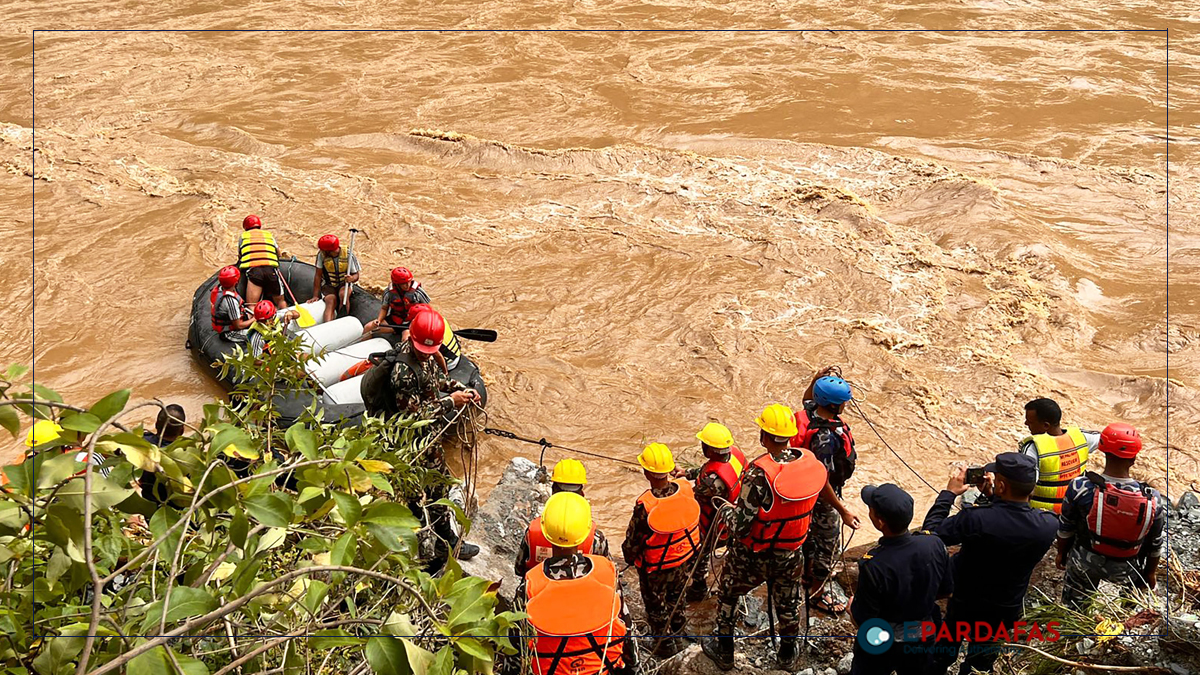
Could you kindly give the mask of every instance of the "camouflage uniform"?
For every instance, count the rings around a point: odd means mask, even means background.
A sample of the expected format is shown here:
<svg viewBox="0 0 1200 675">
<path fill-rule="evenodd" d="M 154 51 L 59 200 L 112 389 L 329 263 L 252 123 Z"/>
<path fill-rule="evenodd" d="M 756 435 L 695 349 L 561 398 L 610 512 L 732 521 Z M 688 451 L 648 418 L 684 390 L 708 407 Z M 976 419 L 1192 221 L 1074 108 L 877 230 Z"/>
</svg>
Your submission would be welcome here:
<svg viewBox="0 0 1200 675">
<path fill-rule="evenodd" d="M 392 351 L 397 355 L 390 376 L 390 383 L 395 396 L 397 412 L 414 413 L 423 418 L 441 417 L 448 418 L 454 414 L 455 406 L 449 395 L 452 392 L 465 390 L 466 386 L 446 377 L 435 358 L 420 359 L 414 353 L 411 342 L 405 340 Z"/>
<path fill-rule="evenodd" d="M 1146 587 L 1146 582 L 1141 575 L 1147 558 L 1161 557 L 1165 543 L 1166 501 L 1158 491 L 1151 489 L 1155 504 L 1151 525 L 1138 555 L 1130 558 L 1112 558 L 1091 550 L 1088 545 L 1092 535 L 1088 528 L 1087 518 L 1099 488 L 1084 475 L 1074 479 L 1064 496 L 1062 513 L 1059 517 L 1059 539 L 1074 539 L 1067 557 L 1062 596 L 1063 604 L 1075 607 L 1082 607 L 1095 591 L 1101 580 L 1130 587 Z M 1107 482 L 1134 488 L 1139 487 L 1134 479 L 1121 479 L 1103 476 Z"/>
<path fill-rule="evenodd" d="M 582 553 L 575 553 L 569 556 L 553 557 L 543 562 L 543 571 L 550 580 L 562 580 L 579 578 L 590 572 L 592 564 Z M 632 638 L 632 622 L 628 605 L 624 600 L 623 586 L 619 574 L 617 580 L 617 589 L 622 598 L 620 617 L 630 634 L 630 638 L 625 640 L 623 648 L 624 669 L 616 672 L 632 673 L 637 671 L 637 652 L 635 642 Z M 524 611 L 527 591 L 525 577 L 522 575 L 515 592 L 514 602 L 518 611 Z"/>
<path fill-rule="evenodd" d="M 694 556 L 682 564 L 672 568 L 650 572 L 638 568 L 639 584 L 651 636 L 682 635 L 686 633 L 686 615 L 681 604 L 676 609 L 676 600 L 685 592 L 688 575 L 694 560 Z M 631 565 L 643 555 L 646 543 L 653 533 L 648 523 L 648 515 L 644 506 L 640 503 L 635 506 L 621 549 L 626 563 Z M 674 485 L 669 483 L 666 487 L 651 490 L 652 495 L 661 499 L 674 494 Z"/>
<path fill-rule="evenodd" d="M 814 507 L 808 537 L 804 544 L 804 554 L 807 565 L 805 576 L 812 584 L 819 584 L 830 577 L 834 566 L 841 533 L 841 518 L 832 505 L 824 499 L 819 499 Z M 830 484 L 837 496 L 841 499 L 843 486 L 853 472 L 856 459 L 848 458 L 845 448 L 846 436 L 837 431 L 844 423 L 839 416 L 830 421 L 816 415 L 817 404 L 812 400 L 806 400 L 804 406 L 810 420 L 809 425 L 817 429 L 809 441 L 809 448 L 827 469 Z"/>
<path fill-rule="evenodd" d="M 711 472 L 702 476 L 700 474 L 703 467 L 698 467 L 690 470 L 686 474 L 686 478 L 694 483 L 694 493 L 698 502 L 711 504 L 713 497 L 729 500 L 730 487 L 715 473 Z M 720 535 L 711 537 L 709 547 L 698 551 L 699 558 L 696 564 L 692 582 L 692 588 L 708 589 L 706 579 L 709 567 L 711 551 L 723 545 L 727 533 L 717 533 Z M 703 540 L 710 537 L 708 533 L 703 531 L 699 534 Z"/>
<path fill-rule="evenodd" d="M 523 535 L 521 541 L 514 563 L 514 569 L 517 577 L 522 577 L 526 574 L 525 562 L 530 556 L 530 552 L 527 538 Z M 610 547 L 607 539 L 600 529 L 597 528 L 594 533 L 590 554 L 600 556 L 611 558 Z"/>
<path fill-rule="evenodd" d="M 833 568 L 841 534 L 841 517 L 830 503 L 823 499 L 818 499 L 813 508 L 807 539 L 802 546 L 806 563 L 805 577 L 815 585 L 824 582 L 830 577 Z"/>
<path fill-rule="evenodd" d="M 718 635 L 734 635 L 738 600 L 765 582 L 770 584 L 770 595 L 779 621 L 778 634 L 795 636 L 799 634 L 799 605 L 804 558 L 803 547 L 793 550 L 771 549 L 755 552 L 739 540 L 749 534 L 751 524 L 757 519 L 759 508 L 769 509 L 774 497 L 764 472 L 752 463 L 742 475 L 743 488 L 729 525 L 731 542 L 728 555 L 718 585 L 720 589 L 716 631 Z M 789 448 L 778 456 L 778 462 L 794 461 L 799 458 Z"/>
</svg>

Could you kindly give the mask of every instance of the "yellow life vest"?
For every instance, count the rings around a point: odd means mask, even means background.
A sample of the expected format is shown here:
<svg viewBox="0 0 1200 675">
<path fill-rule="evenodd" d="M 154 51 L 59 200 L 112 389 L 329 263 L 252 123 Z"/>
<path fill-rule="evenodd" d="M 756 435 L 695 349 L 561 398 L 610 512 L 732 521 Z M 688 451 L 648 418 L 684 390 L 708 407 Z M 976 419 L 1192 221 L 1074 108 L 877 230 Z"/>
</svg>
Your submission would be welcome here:
<svg viewBox="0 0 1200 675">
<path fill-rule="evenodd" d="M 443 346 L 443 356 L 456 359 L 461 355 L 462 351 L 457 337 L 448 324 L 444 333 Z"/>
<path fill-rule="evenodd" d="M 342 286 L 347 275 L 350 265 L 350 260 L 348 252 L 343 250 L 341 255 L 334 257 L 326 253 L 322 257 L 322 270 L 324 283 L 336 287 Z"/>
<path fill-rule="evenodd" d="M 278 250 L 272 233 L 257 229 L 242 232 L 239 247 L 238 268 L 247 269 L 260 266 L 267 266 L 278 267 Z"/>
<path fill-rule="evenodd" d="M 1030 500 L 1031 506 L 1061 514 L 1063 499 L 1069 484 L 1086 470 L 1088 455 L 1088 446 L 1086 438 L 1078 427 L 1068 427 L 1063 435 L 1055 436 L 1043 434 L 1027 437 L 1021 442 L 1022 447 L 1032 440 L 1038 453 L 1039 465 L 1039 477 Z"/>
</svg>

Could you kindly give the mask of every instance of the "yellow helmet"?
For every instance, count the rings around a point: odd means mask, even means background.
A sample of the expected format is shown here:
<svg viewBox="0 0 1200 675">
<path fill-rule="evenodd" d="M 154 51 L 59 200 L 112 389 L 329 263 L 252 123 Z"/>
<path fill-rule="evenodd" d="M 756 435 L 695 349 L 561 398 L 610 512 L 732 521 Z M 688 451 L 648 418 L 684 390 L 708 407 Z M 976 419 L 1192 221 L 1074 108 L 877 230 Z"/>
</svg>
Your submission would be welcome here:
<svg viewBox="0 0 1200 675">
<path fill-rule="evenodd" d="M 706 445 L 718 449 L 727 449 L 733 445 L 733 439 L 730 430 L 722 424 L 710 422 L 697 434 L 697 439 Z"/>
<path fill-rule="evenodd" d="M 793 411 L 786 406 L 779 404 L 771 404 L 766 407 L 755 421 L 760 428 L 769 434 L 781 438 L 790 438 L 796 435 L 798 431 Z"/>
<path fill-rule="evenodd" d="M 666 445 L 661 443 L 652 443 L 647 445 L 638 457 L 639 464 L 645 469 L 653 473 L 670 473 L 675 467 L 675 462 L 672 453 Z"/>
<path fill-rule="evenodd" d="M 52 442 L 60 437 L 63 428 L 55 422 L 51 420 L 38 420 L 28 432 L 25 443 L 30 448 Z"/>
<path fill-rule="evenodd" d="M 541 529 L 546 538 L 554 545 L 566 548 L 580 545 L 591 532 L 592 524 L 590 503 L 583 497 L 573 492 L 560 492 L 551 496 L 544 506 L 541 521 Z"/>
<path fill-rule="evenodd" d="M 551 481 L 557 483 L 587 485 L 586 472 L 584 465 L 579 460 L 567 458 L 559 461 L 555 466 L 551 477 Z"/>
</svg>

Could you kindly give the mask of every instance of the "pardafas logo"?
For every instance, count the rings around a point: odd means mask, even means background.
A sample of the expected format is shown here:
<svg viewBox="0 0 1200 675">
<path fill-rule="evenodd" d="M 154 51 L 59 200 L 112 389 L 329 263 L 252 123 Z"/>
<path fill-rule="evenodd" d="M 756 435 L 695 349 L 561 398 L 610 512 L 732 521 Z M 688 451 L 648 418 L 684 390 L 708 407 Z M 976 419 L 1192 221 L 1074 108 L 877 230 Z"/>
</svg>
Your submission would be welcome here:
<svg viewBox="0 0 1200 675">
<path fill-rule="evenodd" d="M 859 628 L 857 635 L 858 643 L 865 653 L 876 655 L 886 652 L 895 640 L 893 628 L 888 622 L 878 618 L 865 621 Z"/>
</svg>

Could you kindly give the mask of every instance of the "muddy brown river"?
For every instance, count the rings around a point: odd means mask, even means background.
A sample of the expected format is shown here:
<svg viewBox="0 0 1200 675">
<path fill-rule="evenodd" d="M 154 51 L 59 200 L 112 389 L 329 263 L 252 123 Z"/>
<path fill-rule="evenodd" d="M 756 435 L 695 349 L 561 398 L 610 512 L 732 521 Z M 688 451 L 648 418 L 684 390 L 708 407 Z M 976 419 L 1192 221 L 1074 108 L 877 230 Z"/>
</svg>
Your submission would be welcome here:
<svg viewBox="0 0 1200 675">
<path fill-rule="evenodd" d="M 880 432 L 913 467 L 940 488 L 952 461 L 980 462 L 1023 437 L 1023 402 L 1044 394 L 1061 402 L 1068 422 L 1096 430 L 1115 420 L 1135 424 L 1148 442 L 1138 469 L 1157 486 L 1177 490 L 1200 479 L 1200 356 L 1200 221 L 1196 204 L 1200 85 L 1195 9 L 1145 2 L 938 1 L 930 5 L 748 2 L 356 2 L 283 4 L 168 0 L 145 12 L 134 3 L 11 0 L 0 18 L 0 231 L 6 244 L 0 268 L 0 363 L 35 361 L 37 380 L 85 403 L 117 388 L 184 404 L 190 416 L 221 392 L 184 349 L 191 296 L 200 281 L 234 258 L 232 241 L 244 215 L 257 212 L 289 253 L 311 259 L 317 236 L 356 228 L 366 287 L 382 290 L 391 266 L 409 265 L 454 325 L 497 329 L 498 342 L 469 344 L 490 388 L 489 425 L 631 460 L 647 441 L 665 441 L 685 464 L 700 460 L 694 433 L 709 419 L 727 423 L 741 447 L 755 455 L 755 415 L 769 401 L 797 405 L 813 369 L 839 363 Z M 586 460 L 600 524 L 619 539 L 644 480 L 627 466 Z M 897 481 L 927 506 L 934 495 L 852 414 L 861 460 L 850 491 L 867 482 Z M 486 436 L 479 447 L 484 486 L 517 454 L 536 458 L 537 447 Z M 439 32 L 178 32 L 187 29 L 367 28 L 452 28 Z M 634 28 L 794 28 L 788 32 L 610 32 Z M 1032 28 L 1136 29 L 1142 32 L 1002 32 Z M 42 32 L 52 28 L 133 28 L 177 32 Z M 563 29 L 557 32 L 465 32 L 496 27 Z M 831 28 L 911 29 L 916 32 L 834 32 Z M 31 30 L 36 34 L 36 80 L 31 73 Z M 991 32 L 926 32 L 950 26 Z M 36 89 L 36 154 L 30 103 Z"/>
</svg>

